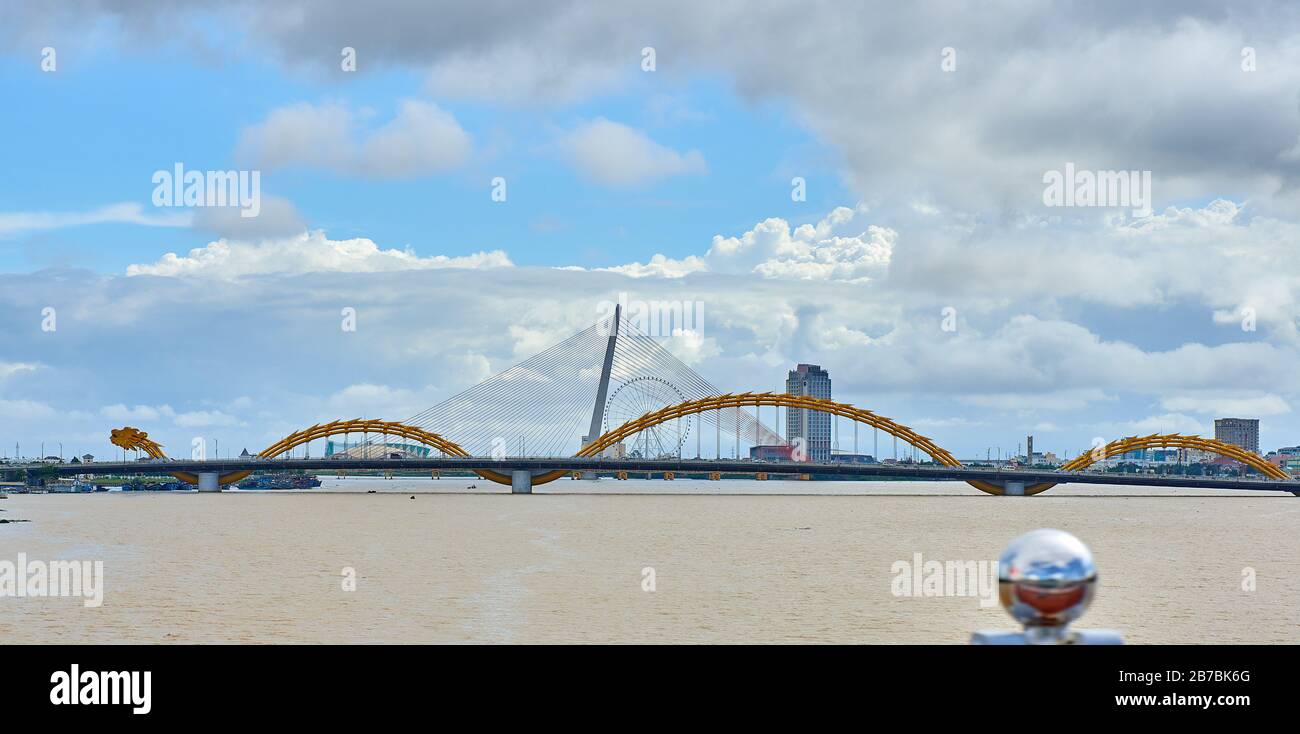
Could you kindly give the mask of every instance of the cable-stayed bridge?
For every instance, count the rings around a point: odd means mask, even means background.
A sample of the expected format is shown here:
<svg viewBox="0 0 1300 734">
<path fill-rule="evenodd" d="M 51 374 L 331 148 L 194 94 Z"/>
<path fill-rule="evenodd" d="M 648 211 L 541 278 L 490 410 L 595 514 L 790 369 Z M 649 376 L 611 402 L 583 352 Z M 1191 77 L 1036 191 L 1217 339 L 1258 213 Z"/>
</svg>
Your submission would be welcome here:
<svg viewBox="0 0 1300 734">
<path fill-rule="evenodd" d="M 260 469 L 426 469 L 468 470 L 520 493 L 562 477 L 589 478 L 601 473 L 645 472 L 670 478 L 679 471 L 717 479 L 728 473 L 764 478 L 770 475 L 926 478 L 962 480 L 989 494 L 1035 495 L 1063 482 L 1280 490 L 1300 495 L 1300 482 L 1253 452 L 1209 438 L 1168 434 L 1121 439 L 1085 452 L 1056 470 L 1014 470 L 966 466 L 932 439 L 868 409 L 820 398 L 769 392 L 724 393 L 640 330 L 616 307 L 611 315 L 538 354 L 404 421 L 354 419 L 318 424 L 289 435 L 252 457 L 224 460 L 172 459 L 143 431 L 130 426 L 112 431 L 112 442 L 125 450 L 143 452 L 151 460 L 44 467 L 55 473 L 169 473 L 206 491 L 216 491 Z M 928 463 L 856 464 L 808 462 L 799 441 L 781 436 L 782 415 L 789 419 L 792 410 L 829 413 L 837 429 L 842 420 L 851 423 L 856 453 L 859 427 L 871 429 L 874 439 L 880 432 L 928 457 Z M 1230 458 L 1260 475 L 1262 479 L 1080 473 L 1103 460 L 1152 447 L 1188 448 Z M 749 447 L 792 444 L 791 461 L 763 461 L 750 458 Z M 312 444 L 323 440 L 343 451 L 313 458 Z M 412 445 L 423 447 L 417 456 L 404 450 Z M 765 408 L 773 427 L 763 421 Z"/>
<path fill-rule="evenodd" d="M 556 345 L 402 422 L 451 439 L 474 456 L 570 456 L 603 434 L 645 414 L 673 404 L 721 395 L 721 391 L 626 319 L 620 306 L 609 316 Z M 745 409 L 735 408 L 702 415 L 692 422 L 652 425 L 625 444 L 628 455 L 640 458 L 665 458 L 697 455 L 704 445 L 704 433 L 712 440 L 732 436 L 732 455 L 739 446 L 734 435 L 766 445 L 786 443 L 778 434 Z"/>
</svg>

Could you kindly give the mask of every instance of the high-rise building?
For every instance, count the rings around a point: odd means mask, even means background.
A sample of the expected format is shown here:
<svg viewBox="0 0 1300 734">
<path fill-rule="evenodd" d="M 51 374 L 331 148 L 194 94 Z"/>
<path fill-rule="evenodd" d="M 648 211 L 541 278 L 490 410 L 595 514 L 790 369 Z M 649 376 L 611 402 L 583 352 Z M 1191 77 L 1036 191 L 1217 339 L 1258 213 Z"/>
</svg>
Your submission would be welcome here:
<svg viewBox="0 0 1300 734">
<path fill-rule="evenodd" d="M 825 412 L 794 408 L 787 411 L 787 436 L 791 441 L 801 437 L 805 442 L 809 460 L 817 462 L 829 462 L 831 455 L 831 415 Z M 831 381 L 828 372 L 817 365 L 799 364 L 794 370 L 789 371 L 786 386 L 786 394 L 828 399 L 832 398 Z"/>
<path fill-rule="evenodd" d="M 1240 447 L 1255 453 L 1259 453 L 1259 419 L 1225 418 L 1215 419 L 1215 439 Z"/>
</svg>

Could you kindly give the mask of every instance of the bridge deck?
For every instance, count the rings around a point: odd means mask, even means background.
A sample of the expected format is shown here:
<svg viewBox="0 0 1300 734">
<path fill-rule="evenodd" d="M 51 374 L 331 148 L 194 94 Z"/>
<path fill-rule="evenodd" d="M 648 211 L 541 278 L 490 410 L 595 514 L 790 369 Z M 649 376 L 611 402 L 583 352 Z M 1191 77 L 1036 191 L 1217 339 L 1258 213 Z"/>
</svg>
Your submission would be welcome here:
<svg viewBox="0 0 1300 734">
<path fill-rule="evenodd" d="M 288 471 L 302 470 L 326 473 L 341 470 L 424 470 L 467 471 L 485 469 L 506 473 L 516 470 L 546 471 L 655 472 L 670 471 L 681 474 L 720 472 L 724 474 L 814 475 L 929 480 L 978 480 L 1001 482 L 1096 484 L 1300 492 L 1300 482 L 1258 478 L 1204 477 L 972 467 L 950 467 L 931 465 L 781 462 L 723 459 L 683 459 L 679 460 L 562 458 L 450 458 L 428 457 L 413 459 L 326 458 L 186 460 L 155 460 L 132 462 L 98 462 L 91 464 L 51 464 L 5 465 L 2 470 L 47 468 L 62 476 L 78 474 L 155 474 L 179 471 L 183 472 Z"/>
</svg>

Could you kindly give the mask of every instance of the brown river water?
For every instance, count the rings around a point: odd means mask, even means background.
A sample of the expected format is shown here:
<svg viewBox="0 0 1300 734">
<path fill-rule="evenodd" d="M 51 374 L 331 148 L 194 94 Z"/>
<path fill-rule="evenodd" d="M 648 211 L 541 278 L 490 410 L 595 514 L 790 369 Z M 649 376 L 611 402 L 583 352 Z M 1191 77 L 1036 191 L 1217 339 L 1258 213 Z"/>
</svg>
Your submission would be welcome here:
<svg viewBox="0 0 1300 734">
<path fill-rule="evenodd" d="M 1056 527 L 1078 535 L 1093 551 L 1102 581 L 1095 602 L 1078 626 L 1118 628 L 1130 643 L 1300 643 L 1300 498 L 1283 494 L 1064 485 L 1029 499 L 992 497 L 955 483 L 879 482 L 557 481 L 528 496 L 512 496 L 483 480 L 329 479 L 321 489 L 298 492 L 13 494 L 0 502 L 0 518 L 31 522 L 0 524 L 0 563 L 19 559 L 103 561 L 103 604 L 87 608 L 80 597 L 0 597 L 0 640 L 9 643 L 966 643 L 972 630 L 1015 626 L 1000 606 L 984 606 L 976 595 L 897 595 L 900 561 L 994 561 L 1011 538 L 1036 527 Z"/>
</svg>

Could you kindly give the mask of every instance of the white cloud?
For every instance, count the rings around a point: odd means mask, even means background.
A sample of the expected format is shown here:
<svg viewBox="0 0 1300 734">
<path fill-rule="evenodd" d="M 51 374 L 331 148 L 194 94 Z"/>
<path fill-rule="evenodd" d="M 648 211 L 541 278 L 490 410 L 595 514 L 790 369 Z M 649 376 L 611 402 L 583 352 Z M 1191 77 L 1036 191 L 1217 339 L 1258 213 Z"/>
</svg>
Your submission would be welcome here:
<svg viewBox="0 0 1300 734">
<path fill-rule="evenodd" d="M 174 419 L 175 425 L 187 428 L 201 428 L 237 426 L 243 424 L 238 418 L 218 410 L 204 410 L 202 411 L 194 411 L 177 414 Z"/>
<path fill-rule="evenodd" d="M 456 56 L 441 60 L 428 70 L 427 89 L 435 95 L 513 104 L 553 105 L 572 102 L 598 89 L 610 89 L 617 85 L 618 69 L 612 65 L 600 67 L 581 64 L 558 64 L 546 51 L 516 46 L 497 48 L 482 56 Z"/>
<path fill-rule="evenodd" d="M 814 280 L 865 281 L 883 274 L 889 265 L 898 233 L 888 228 L 872 225 L 856 233 L 841 235 L 859 212 L 840 206 L 815 225 L 805 224 L 793 229 L 783 218 L 769 218 L 737 238 L 715 235 L 708 255 L 710 262 L 718 264 L 720 270 L 741 271 L 747 269 L 763 277 Z"/>
<path fill-rule="evenodd" d="M 655 142 L 639 130 L 601 117 L 580 125 L 562 138 L 559 144 L 570 161 L 585 177 L 607 186 L 624 187 L 633 186 L 676 175 L 705 173 L 707 169 L 703 156 L 697 149 L 681 153 Z"/>
<path fill-rule="evenodd" d="M 513 266 L 503 251 L 482 252 L 460 257 L 437 256 L 421 257 L 408 250 L 382 249 L 370 239 L 331 240 L 320 230 L 278 240 L 250 243 L 222 239 L 192 250 L 184 257 L 169 252 L 153 264 L 132 264 L 127 269 L 127 276 L 151 275 L 172 277 L 185 276 L 228 279 L 267 274 L 298 274 L 312 272 L 377 272 L 442 268 L 479 269 Z"/>
<path fill-rule="evenodd" d="M 18 212 L 0 213 L 0 239 L 23 233 L 99 224 L 130 224 L 139 226 L 180 228 L 193 227 L 221 235 L 248 238 L 264 236 L 281 236 L 304 230 L 305 225 L 293 204 L 280 197 L 262 195 L 259 216 L 243 217 L 239 208 L 220 206 L 179 209 L 156 208 L 151 212 L 138 203 L 126 202 L 106 206 L 86 212 Z"/>
<path fill-rule="evenodd" d="M 738 236 L 715 235 L 705 256 L 690 255 L 677 260 L 657 253 L 646 263 L 634 263 L 602 269 L 634 277 L 678 278 L 694 273 L 704 272 L 752 274 L 768 279 L 811 280 L 832 280 L 864 283 L 887 272 L 898 235 L 894 230 L 876 225 L 850 226 L 861 211 L 840 206 L 815 224 L 805 224 L 793 228 L 784 218 L 770 218 L 756 224 L 754 228 Z"/>
<path fill-rule="evenodd" d="M 243 217 L 240 209 L 233 207 L 203 207 L 195 210 L 193 224 L 196 229 L 204 230 L 223 238 L 250 240 L 290 236 L 307 230 L 305 221 L 291 202 L 281 197 L 262 195 L 257 216 Z"/>
<path fill-rule="evenodd" d="M 624 265 L 597 269 L 621 274 L 636 278 L 647 277 L 679 278 L 693 273 L 707 271 L 709 267 L 705 260 L 697 256 L 689 256 L 680 260 L 672 259 L 660 254 L 656 254 L 646 263 L 632 263 Z"/>
<path fill-rule="evenodd" d="M 1099 402 L 1114 401 L 1115 397 L 1102 390 L 1094 388 L 1054 390 L 1040 393 L 1016 392 L 962 395 L 957 398 L 961 403 L 979 407 L 1010 411 L 1077 411 Z"/>
<path fill-rule="evenodd" d="M 921 429 L 928 430 L 961 427 L 977 427 L 989 425 L 987 423 L 977 420 L 973 420 L 963 417 L 952 417 L 930 418 L 923 417 L 910 420 L 909 427 L 916 429 Z"/>
<path fill-rule="evenodd" d="M 1101 305 L 1108 311 L 1125 310 L 1156 322 L 1165 319 L 1160 310 L 1180 307 L 1211 311 L 1210 321 L 1234 328 L 1221 332 L 1226 337 L 1250 340 L 1254 326 L 1273 337 L 1300 342 L 1296 326 L 1300 316 L 1300 272 L 1291 266 L 1295 241 L 1300 238 L 1300 223 L 1245 212 L 1240 204 L 1217 199 L 1203 208 L 1170 210 L 1143 220 L 1050 227 L 1038 220 L 1022 220 L 1007 228 L 901 226 L 889 269 L 888 284 L 911 299 L 957 307 L 961 314 L 985 313 L 1015 304 L 1023 312 L 1051 313 Z M 1161 329 L 1186 329 L 1189 324 L 1165 325 Z"/>
<path fill-rule="evenodd" d="M 12 400 L 0 399 L 0 418 L 27 426 L 39 421 L 47 421 L 60 417 L 60 411 L 44 402 L 28 400 Z"/>
<path fill-rule="evenodd" d="M 21 372 L 34 371 L 40 366 L 34 363 L 10 362 L 0 361 L 0 381 Z"/>
<path fill-rule="evenodd" d="M 1219 417 L 1248 416 L 1252 417 L 1282 415 L 1291 412 L 1290 404 L 1282 397 L 1274 394 L 1266 394 L 1249 396 L 1220 393 L 1169 396 L 1161 400 L 1161 407 L 1168 411 L 1201 413 Z"/>
<path fill-rule="evenodd" d="M 174 410 L 168 405 L 155 406 L 139 405 L 132 407 L 120 403 L 102 407 L 98 415 L 113 421 L 156 422 L 163 418 L 170 418 L 175 415 Z"/>
<path fill-rule="evenodd" d="M 350 384 L 326 397 L 318 420 L 326 420 L 359 418 L 370 419 L 403 420 L 420 412 L 439 401 L 443 396 L 435 386 L 428 386 L 415 389 L 368 383 Z"/>
<path fill-rule="evenodd" d="M 1136 218 L 1125 228 L 1137 232 L 1146 232 L 1177 227 L 1205 228 L 1210 227 L 1220 227 L 1232 224 L 1243 211 L 1243 206 L 1228 200 L 1216 199 L 1201 209 L 1170 207 L 1159 213 L 1153 213 L 1149 216 Z"/>
<path fill-rule="evenodd" d="M 139 203 L 126 202 L 106 206 L 87 212 L 16 212 L 0 213 L 0 239 L 22 232 L 46 230 L 91 224 L 120 223 L 160 227 L 186 227 L 190 225 L 193 217 L 192 213 L 161 210 L 156 214 L 147 214 Z"/>
<path fill-rule="evenodd" d="M 334 103 L 319 105 L 300 103 L 273 110 L 264 121 L 245 129 L 240 140 L 238 157 L 252 165 L 271 169 L 296 166 L 322 168 L 342 173 L 366 175 L 378 178 L 399 178 L 446 171 L 459 167 L 468 159 L 473 147 L 471 138 L 452 115 L 432 103 L 415 100 L 402 100 L 396 117 L 375 129 L 361 132 L 357 116 L 350 108 Z"/>
<path fill-rule="evenodd" d="M 1136 420 L 1101 424 L 1095 426 L 1108 442 L 1123 437 L 1175 433 L 1179 434 L 1208 436 L 1213 434 L 1212 427 L 1188 415 L 1177 413 L 1159 414 Z"/>
<path fill-rule="evenodd" d="M 702 366 L 710 359 L 717 357 L 722 354 L 722 349 L 716 338 L 703 336 L 708 328 L 702 328 L 698 330 L 682 329 L 674 329 L 670 338 L 663 340 L 663 345 L 675 356 L 687 365 Z"/>
<path fill-rule="evenodd" d="M 362 169 L 377 176 L 409 176 L 452 169 L 462 164 L 470 154 L 472 146 L 470 137 L 451 114 L 430 103 L 405 99 L 397 117 L 375 131 L 364 143 L 361 149 Z"/>
</svg>

